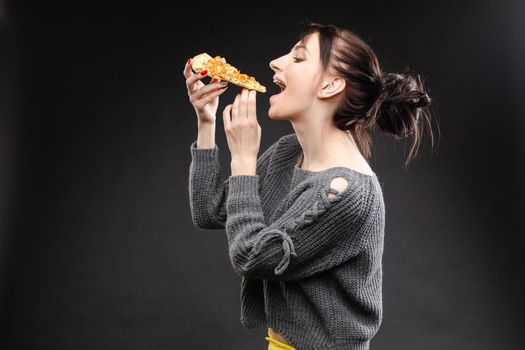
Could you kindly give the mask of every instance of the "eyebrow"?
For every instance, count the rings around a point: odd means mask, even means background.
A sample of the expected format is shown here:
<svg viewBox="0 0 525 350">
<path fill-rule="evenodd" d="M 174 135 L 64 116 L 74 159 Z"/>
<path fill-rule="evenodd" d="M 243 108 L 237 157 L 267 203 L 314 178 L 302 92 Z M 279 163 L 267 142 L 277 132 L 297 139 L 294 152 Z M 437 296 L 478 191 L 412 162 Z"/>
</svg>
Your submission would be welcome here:
<svg viewBox="0 0 525 350">
<path fill-rule="evenodd" d="M 300 44 L 296 46 L 293 48 L 293 51 L 295 51 L 299 49 L 299 48 L 303 48 L 304 49 L 309 53 L 310 53 L 308 49 L 307 50 L 306 46 Z"/>
</svg>

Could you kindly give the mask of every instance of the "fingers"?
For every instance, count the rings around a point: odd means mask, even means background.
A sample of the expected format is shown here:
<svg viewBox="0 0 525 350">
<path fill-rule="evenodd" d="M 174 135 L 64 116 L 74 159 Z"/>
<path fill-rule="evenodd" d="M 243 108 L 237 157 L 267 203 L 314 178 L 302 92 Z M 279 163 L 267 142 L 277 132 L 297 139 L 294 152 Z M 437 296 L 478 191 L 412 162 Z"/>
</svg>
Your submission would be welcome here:
<svg viewBox="0 0 525 350">
<path fill-rule="evenodd" d="M 243 88 L 241 92 L 236 96 L 234 101 L 231 107 L 231 122 L 234 123 L 242 121 L 241 119 L 245 119 L 256 118 L 256 91 Z"/>
<path fill-rule="evenodd" d="M 193 91 L 194 85 L 197 82 L 208 76 L 206 74 L 207 70 L 204 70 L 199 73 L 192 73 L 186 80 L 186 85 L 188 89 L 188 91 Z M 205 72 L 204 73 L 204 74 L 201 73 Z"/>
<path fill-rule="evenodd" d="M 236 123 L 239 113 L 240 94 L 237 94 L 235 98 L 234 102 L 231 109 L 231 115 L 232 123 Z"/>
<path fill-rule="evenodd" d="M 249 90 L 248 94 L 247 113 L 247 117 L 248 119 L 255 118 L 256 120 L 256 97 L 257 91 L 253 90 Z"/>
<path fill-rule="evenodd" d="M 227 130 L 230 128 L 231 124 L 231 112 L 233 105 L 234 104 L 230 104 L 226 106 L 223 111 L 223 119 L 224 129 Z"/>
<path fill-rule="evenodd" d="M 242 88 L 240 97 L 239 110 L 239 116 L 242 118 L 247 119 L 248 117 L 248 100 L 249 90 L 246 88 Z"/>
<path fill-rule="evenodd" d="M 184 75 L 186 79 L 190 77 L 193 74 L 191 70 L 191 58 L 189 58 L 184 67 L 183 72 Z"/>
<path fill-rule="evenodd" d="M 227 90 L 228 86 L 227 86 L 220 88 L 211 92 L 205 96 L 200 100 L 197 101 L 193 103 L 195 107 L 199 110 L 203 108 L 206 104 L 212 101 L 218 96 Z M 203 87 L 201 90 L 204 89 Z"/>
<path fill-rule="evenodd" d="M 200 88 L 191 95 L 190 100 L 198 100 L 200 99 L 210 92 L 219 89 L 225 90 L 228 86 L 229 85 L 223 85 L 222 82 L 218 82 L 212 83 L 210 81 L 210 83 Z"/>
</svg>

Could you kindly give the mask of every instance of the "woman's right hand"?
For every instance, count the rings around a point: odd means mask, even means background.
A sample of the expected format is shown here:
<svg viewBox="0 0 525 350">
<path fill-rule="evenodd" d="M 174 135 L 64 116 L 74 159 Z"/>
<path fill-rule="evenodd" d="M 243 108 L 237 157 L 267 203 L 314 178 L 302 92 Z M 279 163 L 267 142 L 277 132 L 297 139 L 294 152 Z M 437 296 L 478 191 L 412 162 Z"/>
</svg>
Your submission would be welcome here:
<svg viewBox="0 0 525 350">
<path fill-rule="evenodd" d="M 186 62 L 186 64 L 183 72 L 186 79 L 186 83 L 189 99 L 194 108 L 198 118 L 198 123 L 215 123 L 217 110 L 219 101 L 219 95 L 223 93 L 228 87 L 227 82 L 223 82 L 221 83 L 219 79 L 212 78 L 209 84 L 204 84 L 201 80 L 208 75 L 202 75 L 199 73 L 193 73 L 191 67 L 191 59 Z M 222 62 L 226 63 L 224 57 Z"/>
</svg>

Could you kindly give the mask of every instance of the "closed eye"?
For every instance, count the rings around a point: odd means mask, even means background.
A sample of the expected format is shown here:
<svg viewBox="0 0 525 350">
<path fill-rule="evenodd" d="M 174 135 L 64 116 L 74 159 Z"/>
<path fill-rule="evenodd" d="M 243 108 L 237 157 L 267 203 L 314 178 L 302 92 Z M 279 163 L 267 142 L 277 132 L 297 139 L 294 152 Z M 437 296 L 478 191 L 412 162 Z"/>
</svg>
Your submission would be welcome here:
<svg viewBox="0 0 525 350">
<path fill-rule="evenodd" d="M 299 62 L 303 61 L 303 59 L 300 59 L 296 57 L 293 57 L 294 62 L 298 63 Z"/>
</svg>

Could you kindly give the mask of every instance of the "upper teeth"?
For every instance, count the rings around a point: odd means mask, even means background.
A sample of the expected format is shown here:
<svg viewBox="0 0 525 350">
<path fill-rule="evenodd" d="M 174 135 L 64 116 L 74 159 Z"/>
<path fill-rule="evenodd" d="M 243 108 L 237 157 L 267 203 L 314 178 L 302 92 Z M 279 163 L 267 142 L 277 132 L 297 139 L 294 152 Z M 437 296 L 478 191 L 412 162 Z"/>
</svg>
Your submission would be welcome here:
<svg viewBox="0 0 525 350">
<path fill-rule="evenodd" d="M 279 80 L 275 79 L 273 82 L 282 88 L 283 91 L 286 87 L 286 85 L 282 82 Z"/>
</svg>

